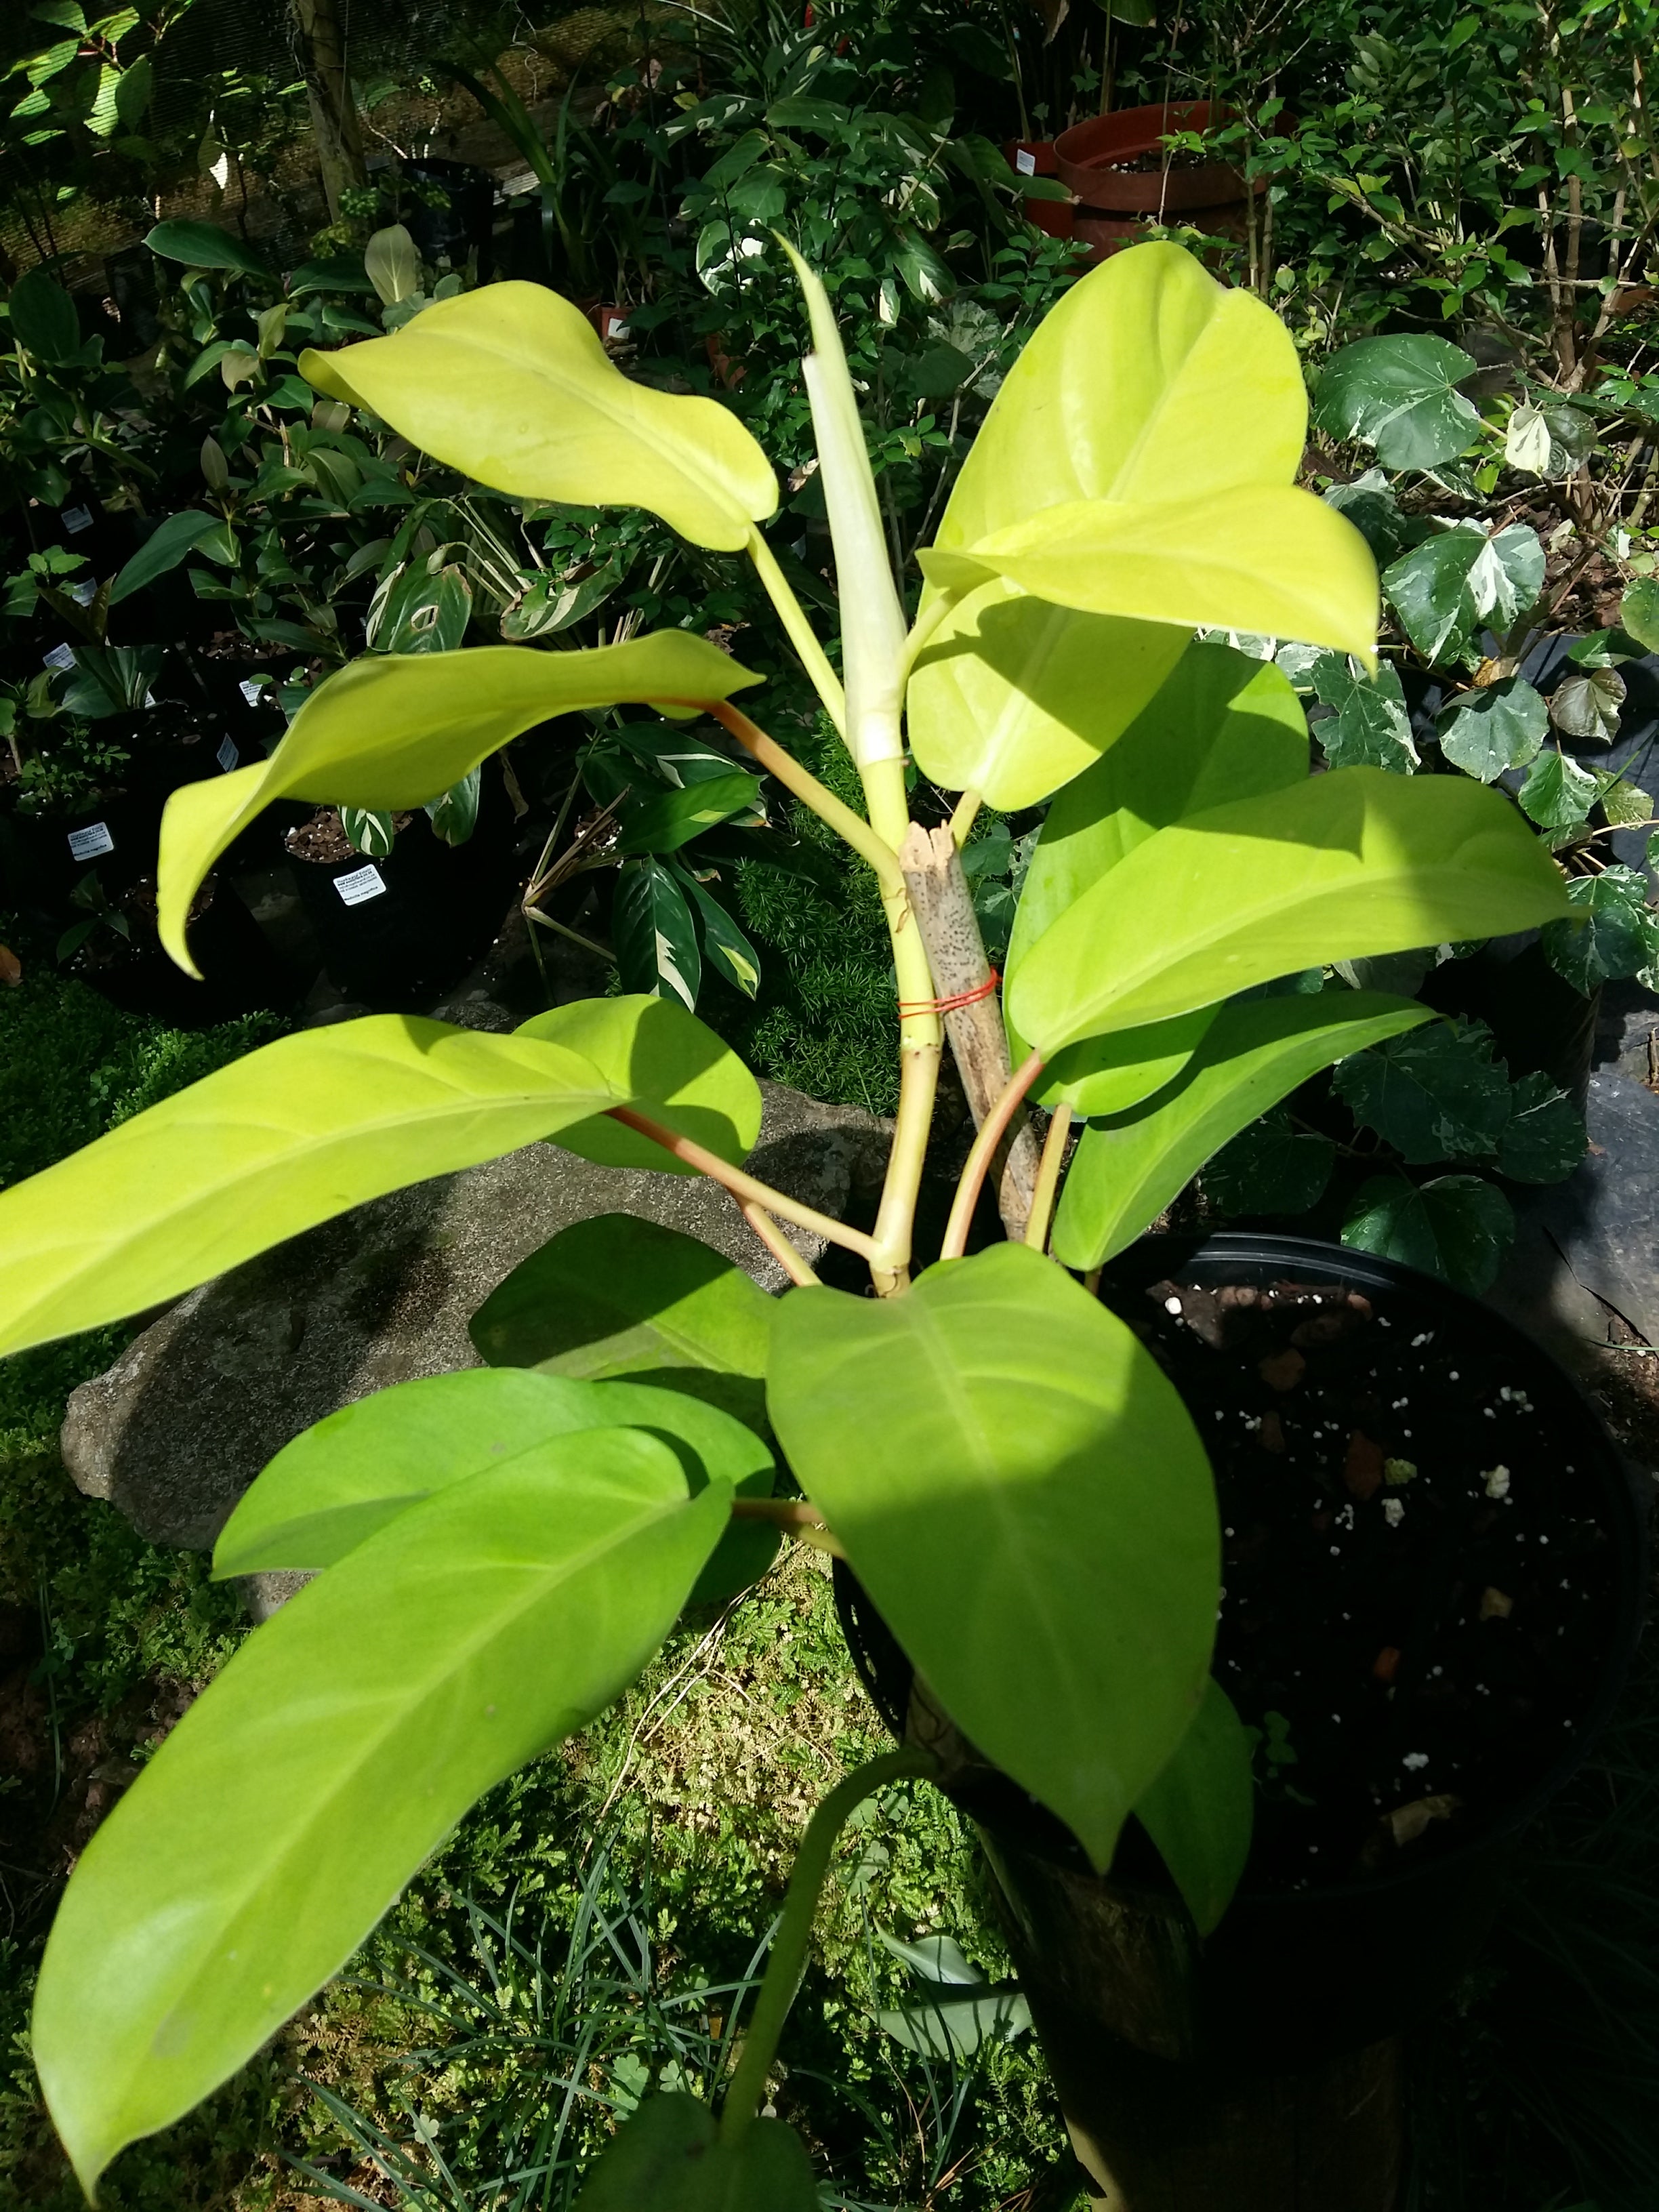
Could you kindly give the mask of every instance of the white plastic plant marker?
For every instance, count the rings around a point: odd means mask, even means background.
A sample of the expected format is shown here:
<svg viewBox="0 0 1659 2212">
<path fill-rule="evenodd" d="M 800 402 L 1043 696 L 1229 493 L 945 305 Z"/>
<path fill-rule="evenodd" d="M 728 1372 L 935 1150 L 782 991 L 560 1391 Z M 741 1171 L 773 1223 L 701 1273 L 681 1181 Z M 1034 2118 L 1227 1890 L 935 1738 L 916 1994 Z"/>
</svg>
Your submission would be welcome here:
<svg viewBox="0 0 1659 2212">
<path fill-rule="evenodd" d="M 371 863 L 349 873 L 335 878 L 335 887 L 343 903 L 349 907 L 355 907 L 385 893 L 387 887 L 377 867 Z"/>
<path fill-rule="evenodd" d="M 74 652 L 68 644 L 58 644 L 43 656 L 44 665 L 57 671 L 64 671 L 74 665 Z"/>
<path fill-rule="evenodd" d="M 67 840 L 72 857 L 77 860 L 95 859 L 115 850 L 115 842 L 106 824 L 100 821 L 67 833 Z"/>
<path fill-rule="evenodd" d="M 78 534 L 92 526 L 93 517 L 88 508 L 82 506 L 64 510 L 62 518 L 65 529 L 71 534 Z"/>
<path fill-rule="evenodd" d="M 258 706 L 263 696 L 264 687 L 261 683 L 254 679 L 241 679 L 238 686 L 245 701 L 249 706 Z"/>
<path fill-rule="evenodd" d="M 222 771 L 228 773 L 240 764 L 240 754 L 237 747 L 230 736 L 225 735 L 215 755 L 217 763 Z"/>
<path fill-rule="evenodd" d="M 1026 176 L 1035 175 L 1036 172 L 1036 155 L 1026 148 L 1017 149 L 1015 165 L 1018 173 Z"/>
</svg>

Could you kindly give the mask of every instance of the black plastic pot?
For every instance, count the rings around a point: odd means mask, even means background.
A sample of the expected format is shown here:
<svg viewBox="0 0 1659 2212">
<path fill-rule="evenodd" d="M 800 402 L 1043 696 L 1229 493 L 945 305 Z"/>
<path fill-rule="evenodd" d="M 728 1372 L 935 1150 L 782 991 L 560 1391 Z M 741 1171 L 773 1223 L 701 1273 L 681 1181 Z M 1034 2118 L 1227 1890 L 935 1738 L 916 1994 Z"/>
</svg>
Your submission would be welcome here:
<svg viewBox="0 0 1659 2212">
<path fill-rule="evenodd" d="M 1359 1290 L 1399 1328 L 1446 1332 L 1471 1361 L 1487 1348 L 1518 1363 L 1542 1434 L 1559 1436 L 1593 1514 L 1609 1538 L 1615 1578 L 1601 1674 L 1569 1743 L 1545 1758 L 1531 1784 L 1462 1840 L 1402 1869 L 1314 1889 L 1284 1890 L 1246 1879 L 1218 1930 L 1200 1942 L 1177 1897 L 1141 1855 L 1133 1879 L 1094 1875 L 1069 1831 L 1003 1774 L 981 1767 L 951 1793 L 978 1826 L 1007 1910 L 1011 1939 L 1056 2075 L 1093 2041 L 1245 2074 L 1286 2072 L 1386 2039 L 1432 2007 L 1469 1966 L 1497 1913 L 1504 1860 L 1527 1825 L 1579 1765 L 1620 1694 L 1641 1627 L 1646 1573 L 1646 1524 L 1620 1458 L 1574 1385 L 1533 1342 L 1499 1316 L 1448 1285 L 1390 1262 L 1306 1239 L 1225 1232 L 1206 1240 L 1147 1239 L 1111 1265 L 1101 1290 L 1106 1302 L 1133 1322 L 1146 1313 L 1146 1287 L 1164 1278 L 1202 1285 L 1295 1283 Z M 890 1729 L 902 1733 L 910 1699 L 911 1667 L 850 1572 L 836 1563 L 836 1601 L 855 1667 Z"/>
<path fill-rule="evenodd" d="M 281 1007 L 293 998 L 265 937 L 234 888 L 222 878 L 215 878 L 208 904 L 188 926 L 190 948 L 201 974 L 200 981 L 185 974 L 166 955 L 152 930 L 139 921 L 130 945 L 100 931 L 70 964 L 70 973 L 125 1012 L 155 1018 L 180 1030 L 205 1028 L 254 1012 Z"/>
<path fill-rule="evenodd" d="M 511 811 L 495 778 L 486 772 L 478 827 L 466 843 L 453 849 L 434 836 L 424 814 L 416 814 L 398 833 L 389 854 L 372 861 L 359 854 L 327 864 L 305 860 L 289 848 L 288 856 L 299 896 L 318 938 L 329 980 L 348 998 L 395 1011 L 457 981 L 499 929 L 511 895 Z"/>
</svg>

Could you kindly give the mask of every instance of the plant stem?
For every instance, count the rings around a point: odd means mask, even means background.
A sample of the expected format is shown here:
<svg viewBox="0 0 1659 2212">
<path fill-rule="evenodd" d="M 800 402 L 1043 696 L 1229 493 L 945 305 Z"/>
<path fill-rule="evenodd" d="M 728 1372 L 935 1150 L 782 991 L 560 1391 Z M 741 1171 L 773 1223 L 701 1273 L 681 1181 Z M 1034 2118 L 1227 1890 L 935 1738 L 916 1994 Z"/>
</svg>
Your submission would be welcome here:
<svg viewBox="0 0 1659 2212">
<path fill-rule="evenodd" d="M 624 1106 L 606 1109 L 611 1117 L 642 1134 L 726 1189 L 740 1204 L 746 1200 L 857 1253 L 872 1263 L 879 1255 L 874 1239 L 786 1195 L 732 1165 L 693 1140 Z"/>
<path fill-rule="evenodd" d="M 963 1170 L 941 1249 L 940 1259 L 962 1258 L 984 1177 L 998 1144 L 1033 1082 L 1042 1072 L 1043 1063 L 1041 1054 L 1034 1050 L 1015 1073 L 979 1130 Z"/>
<path fill-rule="evenodd" d="M 846 705 L 844 690 L 793 591 L 788 584 L 757 525 L 751 525 L 746 550 L 827 712 L 843 738 L 846 734 Z"/>
<path fill-rule="evenodd" d="M 959 850 L 964 848 L 982 802 L 981 795 L 976 790 L 968 789 L 963 791 L 951 817 L 949 826 L 951 840 Z"/>
<path fill-rule="evenodd" d="M 707 709 L 755 759 L 830 827 L 872 868 L 885 891 L 895 890 L 902 896 L 902 881 L 896 853 L 854 810 L 837 798 L 804 766 L 729 702 L 708 702 Z"/>
<path fill-rule="evenodd" d="M 943 1042 L 943 1028 L 938 1013 L 928 1011 L 936 992 L 926 949 L 900 873 L 894 889 L 882 883 L 883 907 L 893 951 L 900 1017 L 900 1098 L 893 1141 L 873 1234 L 878 1251 L 871 1264 L 878 1295 L 894 1295 L 908 1285 L 915 1210 L 931 1126 Z M 909 817 L 902 759 L 875 759 L 861 771 L 872 826 L 895 854 L 909 832 Z"/>
<path fill-rule="evenodd" d="M 1066 1143 L 1073 1115 L 1070 1102 L 1062 1102 L 1053 1114 L 1042 1150 L 1030 1212 L 1024 1233 L 1024 1243 L 1040 1252 L 1045 1250 Z"/>
<path fill-rule="evenodd" d="M 785 1902 L 758 1996 L 722 2111 L 719 2133 L 723 2147 L 733 2147 L 757 2115 L 782 2029 L 805 1970 L 812 1923 L 836 1842 L 849 1815 L 864 1799 L 892 1781 L 936 1776 L 939 1764 L 930 1753 L 904 1749 L 878 1757 L 848 1775 L 820 1802 L 809 1822 L 796 1857 Z"/>
<path fill-rule="evenodd" d="M 820 1278 L 796 1249 L 765 1209 L 754 1200 L 733 1199 L 744 1219 L 797 1286 L 821 1285 Z"/>
<path fill-rule="evenodd" d="M 738 1498 L 732 1502 L 732 1516 L 737 1519 L 764 1520 L 772 1522 L 784 1534 L 836 1558 L 846 1558 L 842 1543 L 823 1523 L 816 1509 L 805 1501 L 781 1500 Z"/>
</svg>

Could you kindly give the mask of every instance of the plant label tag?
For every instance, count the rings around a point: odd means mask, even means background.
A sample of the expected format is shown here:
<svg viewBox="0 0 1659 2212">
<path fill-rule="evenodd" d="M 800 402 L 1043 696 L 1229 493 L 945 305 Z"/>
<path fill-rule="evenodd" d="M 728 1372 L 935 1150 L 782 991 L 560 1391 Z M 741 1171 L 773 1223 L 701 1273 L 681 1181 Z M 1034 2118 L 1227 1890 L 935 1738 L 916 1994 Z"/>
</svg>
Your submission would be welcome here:
<svg viewBox="0 0 1659 2212">
<path fill-rule="evenodd" d="M 78 861 L 94 859 L 112 852 L 115 848 L 113 839 L 106 823 L 99 822 L 68 833 L 67 840 L 72 858 Z"/>
<path fill-rule="evenodd" d="M 612 308 L 605 308 L 601 311 L 601 335 L 604 339 L 616 341 L 626 340 L 630 335 L 630 328 L 626 311 Z"/>
<path fill-rule="evenodd" d="M 264 686 L 253 679 L 242 679 L 238 686 L 247 706 L 255 707 L 258 705 L 263 696 Z"/>
<path fill-rule="evenodd" d="M 90 604 L 96 595 L 97 586 L 94 581 L 88 580 L 71 586 L 70 597 L 79 605 L 85 606 Z"/>
<path fill-rule="evenodd" d="M 383 894 L 387 887 L 377 867 L 371 863 L 335 879 L 335 887 L 343 902 L 349 907 L 358 905 Z"/>
<path fill-rule="evenodd" d="M 77 534 L 93 526 L 93 515 L 85 506 L 64 510 L 62 519 L 66 531 L 71 534 Z"/>
<path fill-rule="evenodd" d="M 59 644 L 44 655 L 44 665 L 47 667 L 58 671 L 66 670 L 75 665 L 75 657 L 72 648 L 66 644 Z"/>
<path fill-rule="evenodd" d="M 240 756 L 237 747 L 230 737 L 227 735 L 217 750 L 215 757 L 222 770 L 228 773 L 235 769 L 240 763 Z"/>
<path fill-rule="evenodd" d="M 147 690 L 143 703 L 143 708 L 149 709 L 154 708 L 157 703 L 153 690 Z"/>
<path fill-rule="evenodd" d="M 1036 172 L 1036 161 L 1035 154 L 1027 149 L 1020 148 L 1016 152 L 1016 167 L 1018 173 L 1024 176 L 1034 176 Z"/>
</svg>

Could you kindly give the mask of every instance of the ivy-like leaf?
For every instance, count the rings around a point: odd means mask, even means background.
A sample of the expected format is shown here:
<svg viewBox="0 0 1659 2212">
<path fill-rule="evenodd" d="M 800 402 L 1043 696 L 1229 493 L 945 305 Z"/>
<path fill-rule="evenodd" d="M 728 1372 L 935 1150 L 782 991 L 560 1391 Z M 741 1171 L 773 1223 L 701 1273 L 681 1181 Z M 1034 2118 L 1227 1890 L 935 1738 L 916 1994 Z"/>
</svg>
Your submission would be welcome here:
<svg viewBox="0 0 1659 2212">
<path fill-rule="evenodd" d="M 1513 1085 L 1510 1117 L 1499 1139 L 1497 1166 L 1511 1181 L 1531 1184 L 1546 1184 L 1564 1180 L 1582 1163 L 1589 1146 L 1584 1121 L 1568 1097 L 1540 1073 L 1531 1073 Z"/>
<path fill-rule="evenodd" d="M 1419 763 L 1399 674 L 1391 663 L 1382 662 L 1372 678 L 1346 656 L 1327 652 L 1313 663 L 1310 672 L 1318 700 L 1337 710 L 1334 717 L 1315 721 L 1312 727 L 1331 768 L 1371 766 L 1398 774 L 1413 774 Z"/>
<path fill-rule="evenodd" d="M 1659 959 L 1659 919 L 1647 905 L 1648 883 L 1642 872 L 1612 865 L 1595 876 L 1573 878 L 1565 887 L 1569 903 L 1583 921 L 1549 922 L 1540 933 L 1540 945 L 1553 968 L 1585 994 L 1604 981 L 1639 974 Z"/>
<path fill-rule="evenodd" d="M 1382 588 L 1415 648 L 1431 663 L 1465 649 L 1477 625 L 1489 622 L 1505 628 L 1533 605 L 1543 583 L 1545 555 L 1535 531 L 1516 524 L 1490 537 L 1477 523 L 1460 523 L 1423 541 L 1391 564 L 1382 575 Z"/>
<path fill-rule="evenodd" d="M 1518 798 L 1522 809 L 1540 828 L 1548 830 L 1571 830 L 1584 823 L 1600 790 L 1595 778 L 1556 749 L 1542 750 L 1534 761 Z"/>
<path fill-rule="evenodd" d="M 1536 757 L 1547 731 L 1549 714 L 1546 702 L 1532 685 L 1518 676 L 1460 693 L 1439 719 L 1439 739 L 1443 754 L 1456 766 L 1486 783 L 1495 781 L 1505 770 L 1527 764 Z"/>
<path fill-rule="evenodd" d="M 1360 1187 L 1341 1233 L 1341 1241 L 1351 1248 L 1376 1253 L 1447 1280 L 1475 1297 L 1491 1287 L 1514 1233 L 1514 1215 L 1506 1198 L 1493 1185 L 1474 1175 L 1450 1175 L 1417 1187 L 1399 1175 L 1375 1177 Z"/>
<path fill-rule="evenodd" d="M 1385 468 L 1428 470 L 1455 459 L 1471 444 L 1480 427 L 1479 410 L 1455 387 L 1477 370 L 1474 359 L 1448 341 L 1436 337 L 1412 335 L 1364 339 L 1342 348 L 1331 356 L 1320 378 L 1315 415 L 1316 425 L 1335 438 L 1369 441 Z"/>
<path fill-rule="evenodd" d="M 1336 1149 L 1332 1140 L 1319 1133 L 1297 1131 L 1285 1109 L 1274 1109 L 1248 1127 L 1219 1151 L 1203 1170 L 1201 1180 L 1205 1197 L 1227 1216 L 1302 1213 L 1319 1200 L 1328 1182 Z"/>
<path fill-rule="evenodd" d="M 1370 1127 L 1413 1164 L 1494 1154 L 1510 1115 L 1510 1082 L 1504 1067 L 1493 1061 L 1492 1033 L 1479 1023 L 1437 1022 L 1410 1034 L 1384 1040 L 1344 1060 L 1334 1072 L 1333 1087 L 1363 1127 Z"/>
<path fill-rule="evenodd" d="M 1556 687 L 1548 703 L 1549 720 L 1565 736 L 1601 744 L 1610 744 L 1618 732 L 1628 689 L 1625 679 L 1613 666 L 1600 666 L 1566 678 Z"/>
</svg>

